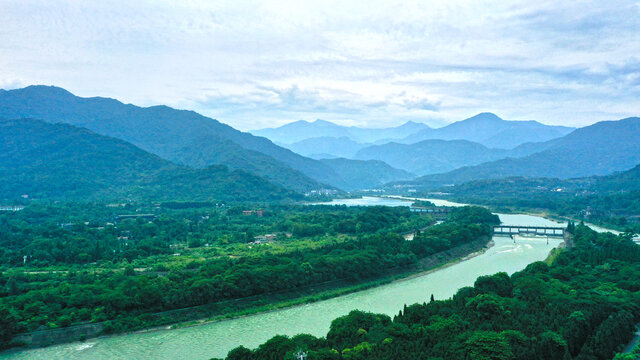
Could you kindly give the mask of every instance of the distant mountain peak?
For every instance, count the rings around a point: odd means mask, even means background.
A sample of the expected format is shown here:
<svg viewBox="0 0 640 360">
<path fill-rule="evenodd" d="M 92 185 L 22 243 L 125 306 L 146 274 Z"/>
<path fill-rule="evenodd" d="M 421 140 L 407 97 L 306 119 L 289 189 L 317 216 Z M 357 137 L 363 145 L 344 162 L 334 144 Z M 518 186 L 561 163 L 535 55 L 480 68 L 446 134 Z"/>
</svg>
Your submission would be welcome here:
<svg viewBox="0 0 640 360">
<path fill-rule="evenodd" d="M 63 88 L 51 85 L 31 85 L 24 88 L 13 90 L 18 91 L 29 93 L 35 93 L 51 95 L 60 96 L 75 96 L 70 92 Z"/>
<path fill-rule="evenodd" d="M 321 119 L 317 119 L 311 123 L 309 123 L 317 126 L 332 127 L 343 127 L 339 125 L 330 121 L 325 120 Z"/>
<path fill-rule="evenodd" d="M 483 112 L 476 115 L 465 120 L 463 121 L 504 121 L 504 120 L 495 114 L 490 112 Z"/>
<path fill-rule="evenodd" d="M 414 128 L 419 129 L 417 128 L 424 129 L 429 129 L 432 127 L 424 123 L 410 120 L 397 127 L 398 128 Z"/>
</svg>

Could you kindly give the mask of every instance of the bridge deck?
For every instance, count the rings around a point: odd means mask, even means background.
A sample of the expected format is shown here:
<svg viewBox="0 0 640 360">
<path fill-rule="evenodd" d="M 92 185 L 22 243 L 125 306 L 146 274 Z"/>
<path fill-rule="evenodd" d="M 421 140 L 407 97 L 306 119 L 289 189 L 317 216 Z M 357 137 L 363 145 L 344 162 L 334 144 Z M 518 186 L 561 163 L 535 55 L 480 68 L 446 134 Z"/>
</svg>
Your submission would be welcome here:
<svg viewBox="0 0 640 360">
<path fill-rule="evenodd" d="M 529 226 L 507 225 L 497 225 L 493 227 L 493 233 L 496 234 L 512 235 L 524 233 L 525 234 L 533 234 L 547 236 L 563 236 L 565 231 L 564 227 L 535 226 Z"/>
</svg>

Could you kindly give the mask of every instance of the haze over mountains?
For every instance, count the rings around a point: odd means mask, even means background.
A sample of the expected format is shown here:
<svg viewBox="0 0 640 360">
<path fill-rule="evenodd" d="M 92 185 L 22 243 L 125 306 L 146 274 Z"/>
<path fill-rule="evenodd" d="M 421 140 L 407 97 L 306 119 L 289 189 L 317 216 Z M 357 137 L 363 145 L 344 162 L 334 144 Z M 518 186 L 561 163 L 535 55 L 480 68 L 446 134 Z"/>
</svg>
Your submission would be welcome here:
<svg viewBox="0 0 640 360">
<path fill-rule="evenodd" d="M 268 128 L 250 131 L 255 135 L 266 137 L 277 143 L 286 144 L 292 144 L 307 139 L 315 137 L 331 137 L 336 138 L 345 137 L 355 142 L 364 143 L 373 143 L 379 141 L 395 139 L 401 139 L 420 131 L 430 129 L 428 125 L 411 121 L 399 126 L 386 128 L 366 128 L 342 126 L 331 122 L 320 119 L 312 122 L 302 120 L 290 123 L 277 128 Z"/>
<path fill-rule="evenodd" d="M 536 143 L 562 137 L 574 129 L 567 127 L 545 125 L 535 121 L 516 121 L 504 120 L 492 113 L 482 113 L 470 118 L 435 129 L 420 123 L 408 122 L 401 126 L 384 129 L 368 129 L 342 126 L 322 120 L 312 122 L 298 121 L 280 127 L 253 131 L 253 133 L 263 135 L 300 154 L 318 159 L 339 157 L 363 160 L 377 160 L 382 161 L 393 167 L 419 175 L 426 175 L 446 172 L 462 167 L 510 157 L 519 157 L 528 155 L 542 150 L 543 146 Z"/>
<path fill-rule="evenodd" d="M 528 177 L 547 176 L 563 178 L 603 175 L 628 169 L 640 162 L 640 130 L 636 125 L 637 118 L 603 122 L 577 130 L 569 127 L 545 125 L 535 121 L 508 121 L 490 113 L 482 113 L 470 118 L 436 129 L 425 126 L 414 133 L 398 139 L 388 140 L 394 135 L 388 135 L 384 141 L 381 137 L 369 139 L 384 143 L 378 144 L 367 144 L 356 141 L 357 128 L 341 126 L 324 121 L 308 122 L 299 121 L 279 128 L 256 131 L 284 142 L 287 138 L 299 140 L 284 146 L 317 158 L 346 157 L 363 160 L 380 160 L 397 169 L 424 176 L 401 184 L 409 186 L 432 187 L 478 179 L 499 178 L 511 176 L 524 176 Z M 388 134 L 398 135 L 397 128 L 389 128 Z M 419 126 L 403 126 L 404 130 Z M 381 133 L 385 129 L 375 129 Z"/>
<path fill-rule="evenodd" d="M 511 149 L 526 142 L 541 142 L 564 136 L 575 129 L 570 127 L 545 125 L 536 121 L 516 121 L 504 120 L 492 113 L 481 113 L 470 118 L 436 129 L 426 129 L 403 138 L 401 142 L 406 143 L 413 143 L 424 140 L 430 139 L 453 140 L 466 140 L 476 142 L 492 148 Z"/>
<path fill-rule="evenodd" d="M 160 169 L 169 168 L 176 174 L 190 174 L 198 178 L 205 175 L 197 169 L 209 169 L 213 180 L 220 176 L 237 177 L 235 169 L 246 171 L 250 184 L 269 184 L 276 197 L 288 197 L 287 190 L 303 193 L 313 190 L 330 189 L 349 191 L 382 187 L 386 184 L 400 184 L 404 187 L 430 188 L 474 180 L 515 176 L 568 178 L 607 174 L 628 169 L 640 162 L 640 127 L 638 118 L 604 122 L 576 130 L 566 127 L 545 125 L 534 121 L 508 121 L 490 113 L 485 113 L 436 129 L 414 122 L 386 129 L 370 129 L 342 126 L 321 120 L 312 122 L 298 121 L 278 128 L 253 131 L 271 137 L 274 142 L 266 138 L 239 131 L 229 126 L 191 111 L 177 110 L 162 105 L 144 108 L 105 98 L 80 98 L 61 88 L 44 86 L 32 86 L 9 91 L 0 90 L 0 118 L 11 121 L 15 119 L 38 119 L 53 123 L 66 123 L 89 129 L 75 133 L 76 137 L 88 136 L 81 143 L 92 144 L 99 134 L 125 141 L 118 149 L 131 153 L 119 155 L 124 159 L 137 158 L 143 151 L 146 160 L 134 162 L 153 164 L 152 169 L 123 169 L 113 165 L 117 173 L 138 175 L 125 177 L 131 185 L 152 187 L 133 179 L 139 177 L 160 184 L 156 188 L 166 188 Z M 35 126 L 30 123 L 13 121 L 12 127 L 4 127 L 1 131 L 26 132 Z M 121 192 L 123 184 L 109 180 L 97 176 L 96 181 Z M 58 173 L 39 173 L 40 169 L 23 173 L 59 180 L 64 178 Z M 107 152 L 101 161 L 99 151 L 92 151 L 93 161 L 108 163 L 114 161 Z M 205 183 L 202 187 L 208 194 L 216 194 L 220 191 Z M 9 174 L 18 165 L 10 162 L 4 168 Z M 13 156 L 30 156 L 13 149 Z M 239 188 L 252 189 L 241 182 Z M 281 143 L 291 149 L 280 147 L 273 142 Z M 256 197 L 267 196 L 258 190 Z"/>
<path fill-rule="evenodd" d="M 282 144 L 282 146 L 286 147 L 295 152 L 302 155 L 317 159 L 342 157 L 343 158 L 355 158 L 356 153 L 361 149 L 370 146 L 370 144 L 356 142 L 345 136 L 337 137 L 324 136 L 322 137 L 315 137 L 302 140 L 292 144 Z"/>
<path fill-rule="evenodd" d="M 376 145 L 360 149 L 353 158 L 364 160 L 381 160 L 396 168 L 412 172 L 419 175 L 435 174 L 450 171 L 465 166 L 474 165 L 494 160 L 510 157 L 527 155 L 538 150 L 536 146 L 525 146 L 510 150 L 488 148 L 484 145 L 466 140 L 426 140 L 413 144 L 402 144 L 393 142 L 382 145 Z"/>
<path fill-rule="evenodd" d="M 545 125 L 536 121 L 522 121 L 504 120 L 492 113 L 481 113 L 470 118 L 456 122 L 440 128 L 432 128 L 422 123 L 408 122 L 400 126 L 395 127 L 372 129 L 342 126 L 323 120 L 317 120 L 313 122 L 298 121 L 275 128 L 269 128 L 251 131 L 254 134 L 263 136 L 286 147 L 312 154 L 314 150 L 307 148 L 312 144 L 322 147 L 323 143 L 330 142 L 341 149 L 347 146 L 358 147 L 354 144 L 361 144 L 359 148 L 364 148 L 366 144 L 382 144 L 393 142 L 411 144 L 430 139 L 449 140 L 466 140 L 479 143 L 491 148 L 510 149 L 528 142 L 541 142 L 564 136 L 575 129 L 570 127 Z M 322 150 L 315 153 L 323 153 Z"/>
<path fill-rule="evenodd" d="M 441 174 L 428 175 L 404 184 L 427 188 L 432 188 L 447 184 L 458 184 L 474 180 L 503 178 L 512 176 L 574 178 L 598 175 L 607 175 L 617 171 L 629 170 L 640 162 L 640 118 L 634 117 L 615 121 L 604 121 L 576 130 L 564 137 L 552 140 L 539 144 L 541 151 L 519 158 L 510 158 L 489 162 L 474 166 L 465 167 Z"/>
</svg>

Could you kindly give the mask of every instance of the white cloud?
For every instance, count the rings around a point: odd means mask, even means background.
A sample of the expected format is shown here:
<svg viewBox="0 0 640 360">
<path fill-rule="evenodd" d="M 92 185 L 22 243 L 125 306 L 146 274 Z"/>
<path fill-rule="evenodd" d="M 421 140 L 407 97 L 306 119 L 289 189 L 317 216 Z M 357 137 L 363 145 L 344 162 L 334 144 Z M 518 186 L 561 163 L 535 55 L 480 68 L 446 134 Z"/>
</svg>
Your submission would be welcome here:
<svg viewBox="0 0 640 360">
<path fill-rule="evenodd" d="M 142 2 L 20 1 L 0 0 L 0 87 L 9 88 L 32 83 L 56 84 L 82 96 L 106 95 L 142 105 L 163 103 L 182 108 L 192 108 L 242 129 L 276 125 L 295 120 L 323 118 L 349 124 L 377 126 L 396 124 L 407 120 L 454 121 L 481 111 L 493 111 L 507 118 L 537 119 L 554 124 L 584 125 L 595 121 L 638 114 L 640 59 L 640 28 L 638 3 L 630 1 L 520 2 L 488 1 L 297 1 L 232 1 Z"/>
</svg>

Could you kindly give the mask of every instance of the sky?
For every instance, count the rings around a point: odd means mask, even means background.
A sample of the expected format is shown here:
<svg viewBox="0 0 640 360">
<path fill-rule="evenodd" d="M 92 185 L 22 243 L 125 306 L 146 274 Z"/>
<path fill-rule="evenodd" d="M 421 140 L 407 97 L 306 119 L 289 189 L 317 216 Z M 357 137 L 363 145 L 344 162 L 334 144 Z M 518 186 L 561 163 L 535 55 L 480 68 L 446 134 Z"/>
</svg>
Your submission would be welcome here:
<svg viewBox="0 0 640 360">
<path fill-rule="evenodd" d="M 489 110 L 506 119 L 523 120 L 533 119 L 552 125 L 583 126 L 599 121 L 640 115 L 640 1 L 423 1 L 402 0 L 332 1 L 64 1 L 0 0 L 0 88 L 11 89 L 34 84 L 58 85 L 80 96 L 104 96 L 143 106 L 162 104 L 199 112 L 243 130 L 277 126 L 297 120 L 323 119 L 346 125 L 377 127 L 394 126 L 410 120 L 439 126 Z"/>
</svg>

